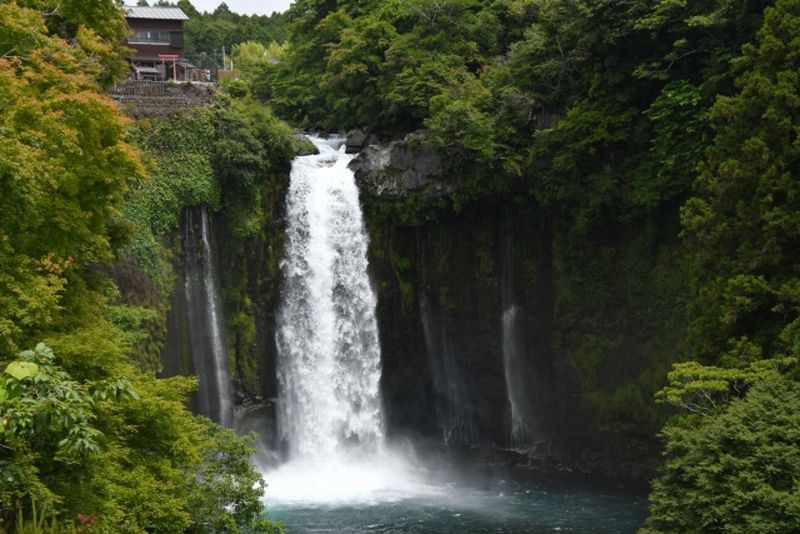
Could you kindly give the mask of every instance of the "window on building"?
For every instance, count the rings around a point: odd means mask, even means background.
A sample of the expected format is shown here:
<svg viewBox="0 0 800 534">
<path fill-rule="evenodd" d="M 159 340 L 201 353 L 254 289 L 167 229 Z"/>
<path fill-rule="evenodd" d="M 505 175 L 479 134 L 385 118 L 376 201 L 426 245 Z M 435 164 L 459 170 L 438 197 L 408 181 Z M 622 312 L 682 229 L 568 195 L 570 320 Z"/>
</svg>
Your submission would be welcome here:
<svg viewBox="0 0 800 534">
<path fill-rule="evenodd" d="M 129 41 L 131 43 L 147 43 L 170 44 L 171 40 L 169 31 L 149 30 L 136 30 L 133 36 Z"/>
</svg>

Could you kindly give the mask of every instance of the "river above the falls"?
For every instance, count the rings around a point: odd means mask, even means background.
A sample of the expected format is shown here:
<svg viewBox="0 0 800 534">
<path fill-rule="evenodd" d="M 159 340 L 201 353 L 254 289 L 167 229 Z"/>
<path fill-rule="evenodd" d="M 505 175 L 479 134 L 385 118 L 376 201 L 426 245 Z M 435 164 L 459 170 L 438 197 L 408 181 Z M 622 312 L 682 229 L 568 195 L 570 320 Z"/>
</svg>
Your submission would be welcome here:
<svg viewBox="0 0 800 534">
<path fill-rule="evenodd" d="M 277 489 L 275 495 L 267 488 L 266 499 L 269 518 L 283 522 L 288 533 L 461 533 L 546 533 L 556 532 L 633 534 L 643 526 L 647 513 L 647 501 L 643 491 L 624 488 L 609 482 L 570 475 L 553 475 L 508 469 L 496 470 L 472 468 L 472 473 L 434 473 L 427 471 L 417 474 L 419 482 L 414 487 L 403 481 L 395 488 L 355 494 L 351 500 L 315 501 L 311 499 L 283 499 Z M 369 486 L 371 472 L 367 470 L 365 484 Z M 343 488 L 345 494 L 353 494 L 353 488 Z"/>
</svg>

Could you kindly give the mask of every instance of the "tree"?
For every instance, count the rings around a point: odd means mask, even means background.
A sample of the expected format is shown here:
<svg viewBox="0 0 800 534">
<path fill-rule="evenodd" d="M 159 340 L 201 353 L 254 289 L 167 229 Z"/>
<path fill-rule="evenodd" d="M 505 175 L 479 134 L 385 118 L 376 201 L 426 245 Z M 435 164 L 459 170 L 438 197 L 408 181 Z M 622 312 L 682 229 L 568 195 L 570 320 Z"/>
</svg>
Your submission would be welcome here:
<svg viewBox="0 0 800 534">
<path fill-rule="evenodd" d="M 740 91 L 732 96 L 719 98 L 711 111 L 711 119 L 715 132 L 714 143 L 697 182 L 698 194 L 685 205 L 681 214 L 698 281 L 698 297 L 693 306 L 695 320 L 691 336 L 700 357 L 708 361 L 722 360 L 727 366 L 747 363 L 724 349 L 743 337 L 757 346 L 764 356 L 800 353 L 800 184 L 800 136 L 796 125 L 800 123 L 800 42 L 796 37 L 800 29 L 800 1 L 782 0 L 765 12 L 765 20 L 756 44 L 746 46 L 741 60 L 749 69 L 736 81 Z"/>
<path fill-rule="evenodd" d="M 194 63 L 207 68 L 222 68 L 221 62 L 222 46 L 229 54 L 239 43 L 254 42 L 267 47 L 272 43 L 283 43 L 287 36 L 286 16 L 281 13 L 274 13 L 270 16 L 250 15 L 242 15 L 232 12 L 223 3 L 212 13 L 199 13 L 188 0 L 180 0 L 177 4 L 190 18 L 185 25 L 186 42 L 185 55 Z"/>
<path fill-rule="evenodd" d="M 85 73 L 91 61 L 82 46 L 50 35 L 39 12 L 13 4 L 0 4 L 0 49 L 13 51 L 0 59 L 0 127 L 5 133 L 0 140 L 0 183 L 3 193 L 0 198 L 0 279 L 0 355 L 14 351 L 34 333 L 64 325 L 62 320 L 77 319 L 75 311 L 62 315 L 63 303 L 78 298 L 92 278 L 85 270 L 92 262 L 111 258 L 113 237 L 118 234 L 116 220 L 129 180 L 140 174 L 142 169 L 134 151 L 125 143 L 126 123 L 109 99 L 97 93 L 98 83 Z M 78 33 L 78 41 L 84 36 L 82 28 Z"/>
<path fill-rule="evenodd" d="M 715 135 L 697 183 L 697 193 L 680 211 L 699 289 L 692 307 L 695 320 L 690 333 L 698 360 L 718 364 L 712 368 L 693 361 L 676 366 L 662 395 L 665 400 L 691 412 L 674 417 L 664 428 L 667 462 L 663 475 L 654 483 L 647 532 L 788 532 L 800 525 L 799 474 L 800 457 L 798 409 L 800 390 L 795 374 L 777 375 L 800 356 L 800 225 L 800 138 L 797 127 L 800 117 L 800 0 L 779 0 L 767 10 L 755 44 L 745 46 L 738 64 L 747 68 L 737 80 L 738 93 L 718 98 L 709 115 Z"/>
<path fill-rule="evenodd" d="M 231 54 L 234 64 L 234 68 L 242 74 L 242 78 L 249 82 L 253 80 L 259 71 L 269 65 L 277 63 L 284 54 L 285 47 L 274 42 L 265 45 L 255 41 L 247 41 L 233 46 Z"/>
<path fill-rule="evenodd" d="M 196 386 L 194 379 L 182 378 L 163 380 L 139 377 L 133 382 L 122 377 L 81 382 L 57 363 L 56 356 L 49 347 L 41 343 L 33 350 L 24 351 L 6 366 L 0 382 L 0 474 L 4 483 L 0 488 L 0 515 L 7 525 L 26 501 L 55 506 L 63 518 L 75 518 L 78 514 L 94 517 L 101 526 L 116 532 L 188 531 L 197 529 L 230 532 L 281 532 L 281 528 L 260 518 L 264 483 L 250 462 L 249 438 L 239 438 L 208 420 L 194 417 L 184 407 L 185 395 Z"/>
<path fill-rule="evenodd" d="M 190 19 L 199 16 L 200 14 L 190 1 L 191 0 L 179 0 L 176 4 Z"/>
<path fill-rule="evenodd" d="M 96 400 L 119 402 L 138 398 L 129 381 L 121 380 L 81 383 L 74 381 L 71 376 L 56 365 L 53 351 L 41 342 L 34 350 L 24 351 L 5 368 L 4 379 L 0 380 L 0 440 L 4 444 L 0 449 L 0 474 L 4 483 L 0 495 L 6 507 L 0 513 L 7 516 L 9 511 L 7 507 L 19 499 L 29 496 L 40 502 L 47 502 L 55 497 L 39 474 L 53 472 L 64 466 L 81 462 L 100 451 L 101 432 L 94 426 L 97 418 Z"/>
<path fill-rule="evenodd" d="M 124 45 L 128 30 L 124 10 L 112 0 L 15 0 L 9 4 L 36 11 L 40 16 L 38 23 L 45 22 L 49 34 L 66 40 L 73 45 L 73 50 L 82 67 L 82 71 L 93 76 L 103 89 L 128 76 L 129 68 L 124 58 L 131 52 Z M 24 47 L 4 50 L 15 50 L 18 55 Z"/>
<path fill-rule="evenodd" d="M 232 233 L 239 239 L 254 235 L 259 231 L 264 215 L 263 193 L 275 186 L 274 178 L 294 154 L 294 145 L 290 128 L 274 117 L 269 108 L 249 98 L 234 100 L 230 107 L 219 106 L 215 117 L 217 137 L 212 147 L 212 163 L 220 185 L 222 206 Z"/>
<path fill-rule="evenodd" d="M 667 462 L 662 475 L 654 484 L 650 498 L 651 513 L 642 534 L 665 532 L 740 532 L 781 533 L 794 531 L 800 522 L 800 392 L 800 383 L 774 374 L 753 386 L 744 398 L 734 400 L 717 416 L 703 415 L 690 426 L 678 420 L 667 425 L 661 433 L 665 441 Z"/>
<path fill-rule="evenodd" d="M 129 223 L 123 220 L 122 204 L 132 182 L 141 183 L 147 178 L 138 154 L 127 142 L 129 122 L 120 115 L 114 103 L 99 92 L 110 80 L 104 61 L 122 62 L 100 35 L 114 35 L 113 24 L 122 13 L 113 1 L 31 2 L 0 2 L 0 166 L 0 371 L 0 449 L 0 523 L 10 525 L 15 514 L 28 518 L 33 501 L 57 512 L 56 521 L 69 523 L 79 514 L 94 516 L 108 532 L 265 531 L 273 528 L 260 519 L 263 481 L 249 462 L 249 442 L 186 410 L 186 397 L 197 385 L 190 378 L 156 379 L 131 352 L 143 335 L 141 323 L 152 315 L 113 304 L 119 293 L 99 266 L 115 259 L 129 236 Z M 59 6 L 45 24 L 42 10 Z M 35 344 L 36 350 L 18 352 Z"/>
</svg>

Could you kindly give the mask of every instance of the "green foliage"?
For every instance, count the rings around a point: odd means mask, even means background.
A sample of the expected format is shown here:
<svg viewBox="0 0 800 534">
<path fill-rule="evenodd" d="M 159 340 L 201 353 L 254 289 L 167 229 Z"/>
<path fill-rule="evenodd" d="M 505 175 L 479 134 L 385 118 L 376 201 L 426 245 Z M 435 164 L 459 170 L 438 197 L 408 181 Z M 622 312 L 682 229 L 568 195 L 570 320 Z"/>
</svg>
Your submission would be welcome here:
<svg viewBox="0 0 800 534">
<path fill-rule="evenodd" d="M 715 416 L 727 409 L 727 403 L 733 399 L 744 396 L 752 385 L 772 378 L 796 363 L 796 358 L 783 358 L 776 360 L 757 360 L 742 368 L 722 368 L 702 365 L 694 361 L 675 364 L 671 372 L 667 375 L 668 383 L 657 395 L 658 400 L 694 414 L 705 416 Z"/>
<path fill-rule="evenodd" d="M 485 111 L 487 102 L 491 100 L 491 92 L 473 76 L 466 76 L 452 84 L 440 94 L 430 99 L 431 117 L 424 123 L 432 131 L 434 140 L 440 145 L 450 161 L 476 161 L 492 162 L 499 147 L 495 144 L 495 122 L 493 117 Z"/>
<path fill-rule="evenodd" d="M 718 417 L 706 417 L 697 424 L 687 425 L 677 421 L 666 426 L 662 433 L 667 444 L 665 452 L 667 460 L 663 476 L 654 483 L 651 499 L 651 515 L 642 533 L 671 532 L 751 532 L 780 533 L 793 531 L 800 520 L 800 449 L 797 445 L 800 440 L 800 386 L 797 382 L 779 377 L 773 371 L 772 376 L 761 375 L 762 380 L 752 387 L 745 398 L 733 401 Z"/>
<path fill-rule="evenodd" d="M 97 280 L 85 271 L 89 264 L 111 258 L 123 196 L 131 180 L 141 175 L 141 167 L 131 147 L 125 143 L 126 124 L 109 101 L 97 93 L 97 82 L 85 74 L 85 50 L 49 33 L 40 14 L 13 2 L 0 4 L 0 47 L 9 53 L 0 59 L 0 185 L 0 301 L 0 354 L 13 352 L 38 331 L 57 328 L 67 321 L 75 319 L 79 309 L 63 314 L 65 303 L 81 299 Z"/>
<path fill-rule="evenodd" d="M 74 517 L 80 513 L 94 515 L 105 530 L 117 532 L 172 531 L 192 530 L 242 532 L 260 525 L 262 533 L 273 527 L 259 519 L 264 483 L 250 463 L 249 438 L 240 438 L 205 419 L 194 418 L 185 408 L 185 395 L 196 386 L 193 379 L 116 378 L 79 382 L 56 364 L 55 353 L 42 343 L 33 351 L 24 351 L 9 365 L 6 378 L 0 384 L 0 438 L 0 473 L 5 481 L 0 492 L 0 512 L 5 518 L 16 513 L 13 504 L 30 498 L 39 503 L 53 503 L 62 517 Z"/>
<path fill-rule="evenodd" d="M 266 531 L 272 527 L 260 519 L 263 483 L 250 464 L 248 442 L 187 411 L 186 396 L 197 385 L 190 379 L 156 380 L 151 373 L 144 373 L 148 323 L 155 321 L 155 309 L 126 304 L 104 272 L 114 270 L 105 263 L 117 260 L 134 222 L 142 236 L 122 252 L 139 260 L 156 280 L 166 281 L 165 253 L 157 239 L 175 227 L 181 207 L 198 203 L 220 206 L 220 192 L 208 158 L 217 134 L 213 111 L 203 111 L 179 121 L 142 123 L 131 129 L 112 103 L 97 91 L 117 75 L 105 61 L 119 62 L 119 55 L 96 37 L 119 43 L 115 27 L 125 23 L 115 2 L 23 2 L 0 3 L 0 138 L 0 343 L 0 523 L 10 526 L 17 517 L 28 530 L 69 531 L 73 517 L 95 517 L 100 531 L 126 533 L 200 531 Z M 29 520 L 33 503 L 54 511 L 54 518 Z M 153 177 L 147 180 L 140 156 L 149 156 Z M 12 359 L 10 355 L 43 339 L 47 342 Z M 138 153 L 127 142 L 129 134 L 144 151 Z M 38 10 L 48 10 L 47 24 Z"/>
<path fill-rule="evenodd" d="M 223 3 L 212 12 L 199 13 L 188 0 L 180 0 L 177 4 L 190 18 L 185 24 L 185 55 L 193 63 L 202 67 L 211 69 L 231 67 L 227 61 L 227 67 L 222 64 L 222 48 L 225 47 L 227 54 L 231 54 L 237 45 L 250 42 L 269 47 L 273 43 L 283 43 L 287 36 L 286 14 L 274 13 L 270 15 L 241 15 L 233 12 Z M 240 64 L 236 60 L 233 66 L 240 68 Z"/>
<path fill-rule="evenodd" d="M 35 501 L 32 504 L 30 516 L 25 516 L 21 511 L 17 516 L 14 526 L 14 532 L 17 534 L 74 534 L 78 532 L 84 532 L 91 528 L 96 519 L 94 516 L 79 516 L 79 520 L 81 525 L 80 530 L 73 525 L 68 525 L 58 520 L 55 513 L 46 505 L 38 507 Z"/>
<path fill-rule="evenodd" d="M 475 0 L 447 0 L 440 2 L 338 2 L 335 7 L 324 2 L 296 2 L 288 13 L 292 30 L 287 51 L 281 62 L 263 73 L 268 82 L 259 95 L 270 99 L 277 111 L 304 125 L 344 129 L 358 126 L 384 132 L 408 131 L 420 125 L 429 112 L 429 101 L 446 87 L 474 73 L 490 54 L 496 53 L 503 29 L 494 10 L 487 7 L 489 3 Z"/>
<path fill-rule="evenodd" d="M 718 99 L 710 114 L 715 133 L 714 142 L 697 184 L 698 194 L 685 205 L 681 213 L 698 281 L 698 297 L 693 306 L 695 319 L 692 336 L 700 357 L 717 360 L 728 339 L 747 337 L 766 355 L 798 354 L 800 283 L 796 266 L 800 263 L 800 188 L 796 178 L 800 172 L 800 147 L 797 141 L 797 125 L 800 120 L 800 84 L 798 78 L 800 44 L 796 37 L 800 24 L 800 4 L 795 1 L 781 1 L 766 11 L 765 23 L 758 35 L 758 44 L 745 47 L 742 62 L 750 67 L 737 81 L 739 94 Z"/>
<path fill-rule="evenodd" d="M 258 235 L 265 220 L 271 218 L 271 213 L 265 213 L 263 197 L 281 186 L 280 176 L 288 170 L 288 163 L 295 154 L 295 143 L 292 130 L 284 123 L 275 117 L 267 107 L 249 98 L 221 103 L 216 108 L 214 117 L 215 137 L 211 146 L 213 167 L 221 192 L 221 207 L 232 236 L 240 240 Z"/>
<path fill-rule="evenodd" d="M 231 431 L 222 429 L 208 420 L 193 417 L 184 409 L 185 394 L 196 386 L 194 379 L 178 377 L 165 380 L 151 380 L 141 383 L 142 400 L 123 412 L 114 412 L 114 430 L 125 430 L 125 447 L 109 448 L 101 460 L 128 467 L 111 469 L 104 474 L 108 479 L 98 481 L 95 490 L 112 497 L 100 503 L 111 517 L 121 513 L 142 530 L 187 531 L 212 531 L 241 532 L 256 522 L 262 508 L 263 483 L 249 461 L 250 450 L 247 438 L 237 438 Z M 131 464 L 129 459 L 132 454 L 139 459 Z M 97 497 L 83 496 L 96 502 Z"/>
<path fill-rule="evenodd" d="M 55 364 L 53 351 L 41 342 L 34 351 L 24 351 L 5 368 L 6 377 L 0 384 L 0 436 L 4 445 L 0 450 L 0 471 L 4 484 L 0 495 L 6 507 L 27 494 L 43 500 L 53 498 L 41 480 L 29 478 L 41 471 L 48 472 L 63 466 L 76 463 L 100 450 L 101 432 L 93 425 L 96 418 L 96 400 L 112 400 L 118 402 L 138 398 L 129 381 L 122 379 L 110 382 L 77 383 Z M 8 507 L 1 512 L 9 513 Z"/>
<path fill-rule="evenodd" d="M 111 323 L 120 329 L 123 333 L 125 341 L 130 345 L 134 346 L 145 341 L 148 335 L 147 331 L 142 327 L 144 322 L 155 318 L 156 312 L 152 309 L 148 308 L 123 305 L 117 305 L 106 307 L 106 316 Z"/>
<path fill-rule="evenodd" d="M 164 318 L 159 312 L 160 306 L 148 307 L 118 304 L 106 306 L 104 315 L 106 320 L 119 330 L 123 342 L 132 348 L 133 358 L 142 370 L 157 370 L 161 368 L 160 354 L 161 350 L 160 338 L 155 334 L 159 329 L 167 327 L 163 324 Z"/>
<path fill-rule="evenodd" d="M 149 177 L 140 179 L 135 182 L 125 204 L 125 214 L 136 226 L 135 237 L 127 247 L 127 251 L 145 271 L 164 294 L 168 293 L 170 268 L 166 251 L 160 245 L 159 237 L 177 228 L 181 211 L 184 207 L 203 204 L 218 208 L 220 204 L 220 188 L 214 177 L 211 161 L 212 147 L 215 140 L 214 115 L 210 109 L 201 108 L 179 118 L 163 118 L 137 122 L 131 129 L 131 138 L 142 150 L 150 171 Z"/>
<path fill-rule="evenodd" d="M 270 65 L 280 61 L 285 54 L 286 46 L 272 42 L 267 45 L 254 41 L 247 41 L 233 46 L 232 57 L 236 70 L 240 72 L 245 80 L 250 81 L 254 78 L 259 71 Z"/>
<path fill-rule="evenodd" d="M 124 58 L 128 50 L 123 44 L 128 33 L 128 28 L 123 9 L 115 2 L 107 0 L 14 0 L 9 3 L 38 12 L 40 20 L 46 23 L 48 32 L 70 43 L 75 56 L 80 62 L 82 72 L 90 74 L 103 89 L 128 76 L 128 65 Z M 6 56 L 25 57 L 24 47 L 8 47 L 0 45 L 4 51 L 9 50 Z"/>
<path fill-rule="evenodd" d="M 731 91 L 736 66 L 731 63 L 741 45 L 751 39 L 760 22 L 762 6 L 733 0 L 722 2 L 651 2 L 627 0 L 610 8 L 607 0 L 509 1 L 448 0 L 436 2 L 313 1 L 296 2 L 287 14 L 291 27 L 288 48 L 279 64 L 265 66 L 253 82 L 253 94 L 270 102 L 278 113 L 303 126 L 338 130 L 359 127 L 393 136 L 424 126 L 442 150 L 450 174 L 464 178 L 456 202 L 459 206 L 490 195 L 521 191 L 543 208 L 568 217 L 576 229 L 586 231 L 610 219 L 635 220 L 683 200 L 691 189 L 696 168 L 711 140 L 708 111 L 718 93 Z"/>
<path fill-rule="evenodd" d="M 663 430 L 668 461 L 663 476 L 654 483 L 647 532 L 699 531 L 782 532 L 794 529 L 800 520 L 796 469 L 798 464 L 797 407 L 800 402 L 798 382 L 780 374 L 800 356 L 797 257 L 800 234 L 797 175 L 800 171 L 796 124 L 800 118 L 800 98 L 798 77 L 800 1 L 780 0 L 766 11 L 756 44 L 743 47 L 744 56 L 735 63 L 746 69 L 737 80 L 738 94 L 719 97 L 708 115 L 714 130 L 713 144 L 700 170 L 696 194 L 680 211 L 699 289 L 692 305 L 693 322 L 690 333 L 697 359 L 718 363 L 715 367 L 689 362 L 675 366 L 659 399 L 691 412 L 673 419 Z M 699 25 L 711 24 L 716 19 L 700 19 Z"/>
</svg>

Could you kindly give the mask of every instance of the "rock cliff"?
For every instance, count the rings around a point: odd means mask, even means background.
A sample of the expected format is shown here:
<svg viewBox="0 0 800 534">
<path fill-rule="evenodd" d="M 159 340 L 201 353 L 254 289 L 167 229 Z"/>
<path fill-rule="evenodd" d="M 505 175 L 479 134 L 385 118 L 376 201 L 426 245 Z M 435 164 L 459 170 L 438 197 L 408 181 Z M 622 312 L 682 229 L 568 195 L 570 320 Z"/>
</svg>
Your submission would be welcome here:
<svg viewBox="0 0 800 534">
<path fill-rule="evenodd" d="M 368 194 L 385 199 L 403 199 L 412 193 L 430 200 L 449 195 L 456 191 L 458 187 L 457 181 L 451 179 L 445 175 L 440 157 L 435 148 L 424 132 L 415 132 L 402 139 L 382 145 L 374 144 L 366 146 L 350 164 L 350 168 L 355 174 L 357 182 L 361 190 Z"/>
</svg>

